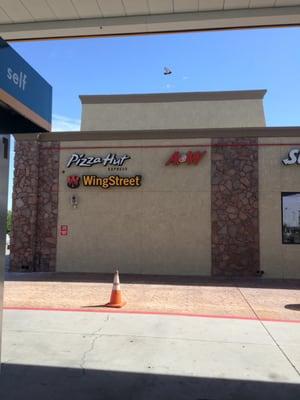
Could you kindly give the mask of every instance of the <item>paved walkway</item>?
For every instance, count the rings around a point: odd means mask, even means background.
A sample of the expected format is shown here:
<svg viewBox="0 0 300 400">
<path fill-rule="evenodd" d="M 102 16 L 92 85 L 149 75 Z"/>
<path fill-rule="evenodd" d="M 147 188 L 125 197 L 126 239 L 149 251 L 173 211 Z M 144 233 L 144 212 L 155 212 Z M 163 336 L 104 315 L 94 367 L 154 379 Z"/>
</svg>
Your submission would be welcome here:
<svg viewBox="0 0 300 400">
<path fill-rule="evenodd" d="M 183 277 L 133 276 L 121 275 L 122 291 L 127 302 L 124 311 L 140 311 L 174 313 L 189 313 L 207 315 L 234 316 L 257 319 L 288 320 L 300 320 L 300 281 L 273 281 L 256 279 L 250 280 L 206 280 L 202 278 Z M 5 285 L 4 300 L 5 307 L 55 308 L 91 310 L 98 309 L 109 300 L 112 286 L 112 275 L 23 273 L 25 274 L 7 274 Z"/>
<path fill-rule="evenodd" d="M 85 312 L 26 311 L 6 310 L 4 316 L 3 350 L 2 359 L 4 363 L 0 377 L 0 398 L 4 400 L 67 400 L 113 400 L 117 399 L 158 400 L 172 399 L 177 400 L 229 399 L 300 400 L 300 323 L 286 322 L 266 322 L 254 320 L 173 316 Z"/>
</svg>

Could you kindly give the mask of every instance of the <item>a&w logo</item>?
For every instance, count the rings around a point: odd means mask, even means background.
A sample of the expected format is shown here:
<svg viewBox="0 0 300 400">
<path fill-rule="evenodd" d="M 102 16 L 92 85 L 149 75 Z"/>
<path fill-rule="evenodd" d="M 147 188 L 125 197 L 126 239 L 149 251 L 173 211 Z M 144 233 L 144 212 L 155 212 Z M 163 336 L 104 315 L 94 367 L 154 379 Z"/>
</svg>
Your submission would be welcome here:
<svg viewBox="0 0 300 400">
<path fill-rule="evenodd" d="M 177 166 L 181 164 L 194 165 L 198 165 L 206 153 L 206 151 L 201 152 L 199 151 L 188 151 L 187 153 L 183 153 L 183 154 L 178 151 L 175 151 L 168 160 L 165 164 L 166 165 L 173 165 Z"/>
<path fill-rule="evenodd" d="M 67 186 L 70 188 L 74 189 L 79 187 L 80 183 L 80 177 L 78 176 L 74 176 L 74 175 L 72 176 L 68 176 L 67 179 Z"/>
</svg>

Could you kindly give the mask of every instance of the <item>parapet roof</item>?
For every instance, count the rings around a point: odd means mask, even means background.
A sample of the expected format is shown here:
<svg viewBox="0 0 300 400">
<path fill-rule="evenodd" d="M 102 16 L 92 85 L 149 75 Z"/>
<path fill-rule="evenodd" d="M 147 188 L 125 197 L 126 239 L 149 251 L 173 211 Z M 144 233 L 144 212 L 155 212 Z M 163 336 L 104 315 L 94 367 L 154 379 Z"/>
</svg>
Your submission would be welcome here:
<svg viewBox="0 0 300 400">
<path fill-rule="evenodd" d="M 168 102 L 200 101 L 216 101 L 233 100 L 256 99 L 263 99 L 267 91 L 266 89 L 261 89 L 257 90 L 226 91 L 198 92 L 186 92 L 164 93 L 136 94 L 125 94 L 103 95 L 79 95 L 82 104 L 101 104 L 124 103 L 145 103 Z"/>
</svg>

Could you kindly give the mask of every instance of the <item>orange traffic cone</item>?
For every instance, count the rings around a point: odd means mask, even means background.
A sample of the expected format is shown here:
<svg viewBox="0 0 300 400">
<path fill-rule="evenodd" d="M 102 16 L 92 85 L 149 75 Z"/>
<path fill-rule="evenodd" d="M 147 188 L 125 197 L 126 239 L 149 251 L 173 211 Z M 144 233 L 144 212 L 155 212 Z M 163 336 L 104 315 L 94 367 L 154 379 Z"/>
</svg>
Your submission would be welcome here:
<svg viewBox="0 0 300 400">
<path fill-rule="evenodd" d="M 119 274 L 118 270 L 117 270 L 114 275 L 112 292 L 111 293 L 110 302 L 105 305 L 106 307 L 110 307 L 119 308 L 123 307 L 126 303 L 125 301 L 122 301 L 122 296 L 120 286 Z"/>
</svg>

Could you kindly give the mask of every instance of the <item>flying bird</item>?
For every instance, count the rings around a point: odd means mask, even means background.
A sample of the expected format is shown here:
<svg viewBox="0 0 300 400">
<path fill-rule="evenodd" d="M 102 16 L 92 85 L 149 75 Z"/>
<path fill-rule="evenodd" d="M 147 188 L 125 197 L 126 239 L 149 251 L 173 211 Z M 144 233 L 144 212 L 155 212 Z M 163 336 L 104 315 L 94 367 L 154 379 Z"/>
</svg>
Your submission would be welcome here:
<svg viewBox="0 0 300 400">
<path fill-rule="evenodd" d="M 169 68 L 165 67 L 164 68 L 164 75 L 168 75 L 172 74 L 172 72 Z"/>
</svg>

